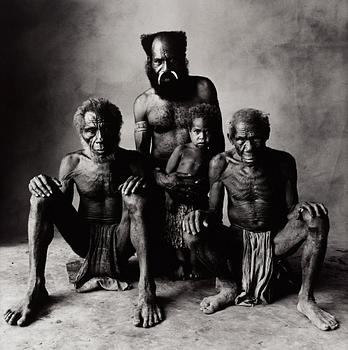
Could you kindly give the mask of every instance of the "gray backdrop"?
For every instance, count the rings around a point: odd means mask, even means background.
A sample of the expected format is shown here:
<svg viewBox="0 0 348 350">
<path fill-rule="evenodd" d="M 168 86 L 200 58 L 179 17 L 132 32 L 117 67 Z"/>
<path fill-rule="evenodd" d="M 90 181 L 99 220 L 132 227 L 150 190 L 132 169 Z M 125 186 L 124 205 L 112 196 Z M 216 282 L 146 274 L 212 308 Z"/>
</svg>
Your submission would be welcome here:
<svg viewBox="0 0 348 350">
<path fill-rule="evenodd" d="M 144 70 L 145 56 L 139 41 L 140 34 L 163 30 L 183 30 L 187 32 L 189 66 L 191 74 L 203 75 L 211 78 L 217 88 L 224 121 L 231 113 L 242 107 L 255 107 L 271 113 L 271 135 L 270 146 L 289 151 L 297 158 L 300 199 L 324 201 L 331 213 L 332 231 L 331 241 L 338 240 L 347 247 L 347 116 L 347 30 L 348 6 L 346 0 L 273 0 L 175 1 L 171 0 L 105 1 L 77 0 L 72 1 L 22 0 L 2 4 L 1 21 L 4 26 L 1 55 L 4 100 L 2 104 L 2 140 L 4 153 L 1 175 L 1 240 L 6 243 L 25 239 L 29 199 L 27 184 L 29 179 L 40 172 L 56 176 L 61 156 L 80 147 L 72 126 L 72 116 L 77 106 L 86 98 L 92 96 L 104 96 L 116 103 L 123 113 L 122 146 L 134 149 L 132 104 L 136 96 L 149 86 Z"/>
</svg>

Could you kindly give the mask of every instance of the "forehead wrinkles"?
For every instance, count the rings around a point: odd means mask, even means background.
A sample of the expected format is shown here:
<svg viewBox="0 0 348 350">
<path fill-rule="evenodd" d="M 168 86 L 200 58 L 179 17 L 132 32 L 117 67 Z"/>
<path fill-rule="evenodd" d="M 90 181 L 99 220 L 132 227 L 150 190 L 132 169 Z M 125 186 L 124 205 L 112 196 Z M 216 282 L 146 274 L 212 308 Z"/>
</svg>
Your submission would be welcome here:
<svg viewBox="0 0 348 350">
<path fill-rule="evenodd" d="M 100 124 L 105 123 L 105 118 L 99 115 L 94 112 L 91 111 L 87 111 L 84 118 L 86 124 L 91 124 L 95 125 L 96 124 Z"/>
<path fill-rule="evenodd" d="M 242 135 L 242 136 L 246 135 L 253 136 L 260 133 L 259 127 L 255 124 L 254 123 L 238 122 L 235 127 L 236 135 Z"/>
<path fill-rule="evenodd" d="M 155 39 L 153 42 L 152 46 L 152 50 L 153 56 L 161 56 L 159 57 L 171 55 L 174 56 L 175 54 L 175 50 L 172 45 L 168 40 L 164 39 Z"/>
</svg>

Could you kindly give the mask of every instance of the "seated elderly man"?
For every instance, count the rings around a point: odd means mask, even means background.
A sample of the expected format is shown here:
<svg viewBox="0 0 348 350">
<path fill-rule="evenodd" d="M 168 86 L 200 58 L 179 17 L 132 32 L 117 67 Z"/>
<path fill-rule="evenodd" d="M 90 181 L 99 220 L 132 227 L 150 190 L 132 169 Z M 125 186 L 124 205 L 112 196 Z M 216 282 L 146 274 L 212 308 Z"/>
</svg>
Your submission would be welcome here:
<svg viewBox="0 0 348 350">
<path fill-rule="evenodd" d="M 259 110 L 251 109 L 242 109 L 234 114 L 228 125 L 228 138 L 233 146 L 231 150 L 219 154 L 212 159 L 209 172 L 210 186 L 209 211 L 196 210 L 188 214 L 183 223 L 186 239 L 189 245 L 206 265 L 216 274 L 219 291 L 217 295 L 205 298 L 201 303 L 201 310 L 205 313 L 212 313 L 233 303 L 245 305 L 252 305 L 269 302 L 272 294 L 272 286 L 275 281 L 276 269 L 275 261 L 293 253 L 304 243 L 302 258 L 302 285 L 299 293 L 297 309 L 321 330 L 330 330 L 338 327 L 338 323 L 334 317 L 322 309 L 316 304 L 313 293 L 313 284 L 324 259 L 329 228 L 327 210 L 322 204 L 305 202 L 298 204 L 296 160 L 289 154 L 266 146 L 270 131 L 268 116 Z M 228 215 L 231 226 L 228 228 L 221 225 L 223 197 L 225 188 L 228 196 Z"/>
<path fill-rule="evenodd" d="M 162 314 L 156 303 L 155 284 L 149 269 L 147 218 L 146 186 L 147 173 L 141 155 L 134 151 L 128 151 L 119 147 L 120 133 L 122 122 L 122 116 L 118 108 L 108 101 L 100 98 L 87 100 L 78 108 L 74 118 L 74 124 L 80 136 L 83 149 L 66 155 L 61 162 L 59 180 L 45 175 L 37 175 L 28 183 L 31 194 L 28 228 L 30 265 L 28 289 L 23 300 L 5 312 L 4 318 L 11 325 L 25 326 L 29 323 L 48 297 L 48 293 L 45 287 L 45 266 L 48 247 L 52 240 L 55 225 L 74 252 L 85 259 L 75 281 L 76 290 L 82 292 L 100 288 L 110 290 L 127 289 L 124 273 L 129 257 L 136 252 L 139 260 L 140 273 L 139 284 L 139 298 L 134 317 L 135 326 L 150 327 L 162 321 Z M 76 186 L 80 199 L 78 213 L 72 205 L 74 186 Z"/>
</svg>

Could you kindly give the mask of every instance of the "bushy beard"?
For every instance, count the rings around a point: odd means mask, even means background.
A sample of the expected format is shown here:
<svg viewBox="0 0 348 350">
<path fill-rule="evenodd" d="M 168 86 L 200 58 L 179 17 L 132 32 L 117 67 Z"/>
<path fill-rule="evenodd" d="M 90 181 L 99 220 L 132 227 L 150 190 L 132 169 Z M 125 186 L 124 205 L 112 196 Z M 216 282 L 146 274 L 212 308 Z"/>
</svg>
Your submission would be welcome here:
<svg viewBox="0 0 348 350">
<path fill-rule="evenodd" d="M 147 62 L 145 67 L 147 76 L 150 82 L 151 86 L 160 97 L 164 99 L 168 99 L 172 100 L 179 99 L 185 94 L 183 93 L 184 87 L 184 83 L 189 74 L 187 64 L 178 71 L 171 71 L 173 76 L 176 75 L 177 79 L 173 78 L 169 83 L 163 83 L 159 84 L 159 75 L 154 70 L 151 65 L 151 62 Z M 169 73 L 164 73 L 163 75 Z"/>
</svg>

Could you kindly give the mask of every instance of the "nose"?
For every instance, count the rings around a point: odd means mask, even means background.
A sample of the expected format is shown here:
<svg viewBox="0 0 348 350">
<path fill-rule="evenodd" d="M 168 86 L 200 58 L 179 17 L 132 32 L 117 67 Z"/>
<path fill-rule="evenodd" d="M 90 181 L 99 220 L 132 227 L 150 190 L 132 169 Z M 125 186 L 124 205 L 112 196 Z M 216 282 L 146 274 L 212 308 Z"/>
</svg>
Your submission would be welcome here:
<svg viewBox="0 0 348 350">
<path fill-rule="evenodd" d="M 244 145 L 245 147 L 245 151 L 249 151 L 249 152 L 253 150 L 254 146 L 253 148 L 253 143 L 249 140 L 247 140 Z"/>
<path fill-rule="evenodd" d="M 162 69 L 163 71 L 167 71 L 169 67 L 168 68 L 168 64 L 167 60 L 164 60 L 162 65 Z"/>
<path fill-rule="evenodd" d="M 103 142 L 103 136 L 101 130 L 102 129 L 98 129 L 96 135 L 96 142 Z"/>
</svg>

